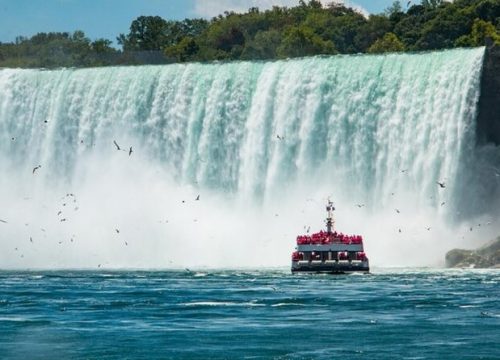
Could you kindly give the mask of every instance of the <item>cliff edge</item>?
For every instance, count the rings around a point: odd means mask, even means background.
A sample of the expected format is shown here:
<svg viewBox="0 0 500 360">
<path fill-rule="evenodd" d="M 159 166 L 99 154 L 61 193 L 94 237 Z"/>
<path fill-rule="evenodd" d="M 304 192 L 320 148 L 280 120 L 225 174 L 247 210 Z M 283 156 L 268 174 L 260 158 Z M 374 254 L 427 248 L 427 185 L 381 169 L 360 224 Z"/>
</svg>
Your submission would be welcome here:
<svg viewBox="0 0 500 360">
<path fill-rule="evenodd" d="M 478 105 L 477 129 L 478 139 L 478 143 L 493 143 L 498 146 L 500 143 L 500 46 L 491 46 L 486 48 L 481 83 L 481 93 Z"/>
</svg>

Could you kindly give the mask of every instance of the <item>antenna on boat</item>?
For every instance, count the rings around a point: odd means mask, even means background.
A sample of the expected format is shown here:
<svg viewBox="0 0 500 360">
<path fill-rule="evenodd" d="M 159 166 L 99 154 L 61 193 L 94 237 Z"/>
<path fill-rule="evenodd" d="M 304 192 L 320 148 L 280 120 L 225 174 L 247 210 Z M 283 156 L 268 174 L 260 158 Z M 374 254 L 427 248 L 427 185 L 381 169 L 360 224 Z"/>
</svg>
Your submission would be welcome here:
<svg viewBox="0 0 500 360">
<path fill-rule="evenodd" d="M 333 216 L 333 212 L 335 209 L 335 208 L 332 201 L 328 198 L 328 202 L 326 206 L 327 216 L 326 223 L 327 229 L 327 233 L 330 234 L 334 231 L 334 226 L 335 222 Z"/>
</svg>

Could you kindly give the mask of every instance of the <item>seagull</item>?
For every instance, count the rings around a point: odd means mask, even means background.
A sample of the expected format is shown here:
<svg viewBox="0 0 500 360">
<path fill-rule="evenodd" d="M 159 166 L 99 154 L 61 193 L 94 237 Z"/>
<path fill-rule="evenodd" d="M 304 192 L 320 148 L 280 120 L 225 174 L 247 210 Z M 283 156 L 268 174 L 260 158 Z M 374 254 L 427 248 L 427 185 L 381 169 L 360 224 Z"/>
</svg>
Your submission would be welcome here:
<svg viewBox="0 0 500 360">
<path fill-rule="evenodd" d="M 128 246 L 128 244 L 125 240 L 125 245 Z"/>
<path fill-rule="evenodd" d="M 129 154 L 130 157 L 132 153 L 133 152 L 132 147 L 130 147 L 129 151 L 128 155 Z"/>
<path fill-rule="evenodd" d="M 438 182 L 440 181 L 436 182 L 441 188 L 445 188 L 445 183 L 443 182 Z"/>
<path fill-rule="evenodd" d="M 399 233 L 403 232 L 400 230 L 402 229 L 397 230 L 399 231 Z"/>
<path fill-rule="evenodd" d="M 443 202 L 442 201 L 441 206 L 445 205 L 445 202 Z"/>
<path fill-rule="evenodd" d="M 399 209 L 395 209 L 396 212 L 399 213 L 400 213 L 400 210 Z"/>
<path fill-rule="evenodd" d="M 473 231 L 473 229 L 474 228 L 470 227 L 470 231 Z"/>
<path fill-rule="evenodd" d="M 30 242 L 33 243 L 33 240 L 31 236 L 30 237 Z"/>
<path fill-rule="evenodd" d="M 68 219 L 64 218 L 60 220 L 60 222 L 64 222 Z"/>
<path fill-rule="evenodd" d="M 113 140 L 114 145 L 116 146 L 117 150 L 121 150 L 120 146 L 119 146 L 115 140 Z"/>
<path fill-rule="evenodd" d="M 198 194 L 195 200 L 195 201 L 199 201 L 200 199 L 200 195 Z"/>
<path fill-rule="evenodd" d="M 359 208 L 361 208 L 365 206 L 364 204 L 357 204 L 356 206 Z"/>
<path fill-rule="evenodd" d="M 0 219 L 0 222 L 5 223 L 9 223 L 7 221 Z"/>
<path fill-rule="evenodd" d="M 279 135 L 277 135 L 277 138 L 280 140 L 284 140 L 284 137 L 283 137 Z"/>
<path fill-rule="evenodd" d="M 32 171 L 33 174 L 35 174 L 36 170 L 37 170 L 42 167 L 40 166 L 42 165 L 37 165 L 39 166 L 34 167 Z"/>
<path fill-rule="evenodd" d="M 408 171 L 408 169 L 405 169 L 401 170 L 402 173 L 404 173 Z"/>
<path fill-rule="evenodd" d="M 62 211 L 59 211 L 57 214 L 58 216 L 62 214 Z"/>
<path fill-rule="evenodd" d="M 119 229 L 115 229 L 116 233 L 120 233 L 120 230 Z"/>
<path fill-rule="evenodd" d="M 427 230 L 430 231 L 431 227 L 426 227 Z"/>
<path fill-rule="evenodd" d="M 15 139 L 15 137 L 12 137 L 11 140 L 14 141 Z"/>
</svg>

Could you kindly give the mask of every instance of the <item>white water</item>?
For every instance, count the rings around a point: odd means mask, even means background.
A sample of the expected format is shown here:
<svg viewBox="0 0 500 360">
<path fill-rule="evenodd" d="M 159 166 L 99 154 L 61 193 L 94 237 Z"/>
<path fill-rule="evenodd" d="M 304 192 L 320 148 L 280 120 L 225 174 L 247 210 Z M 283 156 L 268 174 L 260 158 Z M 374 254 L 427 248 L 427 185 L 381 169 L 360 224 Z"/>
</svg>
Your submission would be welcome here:
<svg viewBox="0 0 500 360">
<path fill-rule="evenodd" d="M 226 267 L 263 266 L 287 266 L 296 234 L 309 225 L 316 231 L 323 225 L 323 203 L 328 195 L 336 202 L 338 229 L 365 235 L 368 254 L 375 265 L 439 265 L 448 248 L 461 245 L 473 246 L 492 237 L 498 229 L 495 219 L 496 200 L 491 198 L 491 188 L 498 193 L 498 181 L 489 170 L 490 179 L 478 181 L 474 164 L 482 163 L 486 169 L 496 166 L 475 150 L 475 117 L 484 48 L 407 55 L 318 57 L 287 61 L 102 68 L 98 69 L 26 70 L 0 70 L 0 218 L 9 222 L 0 224 L 0 268 L 23 267 L 136 267 L 143 268 L 195 266 Z M 133 154 L 115 150 L 113 139 L 126 150 L 133 146 Z M 435 181 L 445 181 L 446 189 L 441 189 Z M 39 164 L 43 166 L 33 174 L 32 169 Z"/>
</svg>

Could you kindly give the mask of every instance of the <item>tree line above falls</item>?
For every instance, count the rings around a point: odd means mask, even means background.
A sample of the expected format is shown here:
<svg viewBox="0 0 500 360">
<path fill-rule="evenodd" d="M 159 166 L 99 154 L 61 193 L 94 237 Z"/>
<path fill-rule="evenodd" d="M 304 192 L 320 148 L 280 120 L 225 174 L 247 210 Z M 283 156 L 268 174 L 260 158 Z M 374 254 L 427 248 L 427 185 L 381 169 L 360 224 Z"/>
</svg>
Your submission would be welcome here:
<svg viewBox="0 0 500 360">
<path fill-rule="evenodd" d="M 18 37 L 14 43 L 0 43 L 0 67 L 80 67 L 133 64 L 146 64 L 197 61 L 228 60 L 266 60 L 324 54 L 376 53 L 406 51 L 414 51 L 481 46 L 488 42 L 500 44 L 500 0 L 457 0 L 450 2 L 439 0 L 423 0 L 421 4 L 406 3 L 406 11 L 398 0 L 383 13 L 366 17 L 354 9 L 335 3 L 323 6 L 318 0 L 300 1 L 297 7 L 277 7 L 264 11 L 252 7 L 244 14 L 227 12 L 210 20 L 200 19 L 186 19 L 182 21 L 166 20 L 158 16 L 141 16 L 131 22 L 129 34 L 121 34 L 116 38 L 122 50 L 115 49 L 109 39 L 98 39 L 92 42 L 81 30 L 70 33 L 38 33 L 30 38 Z"/>
</svg>

